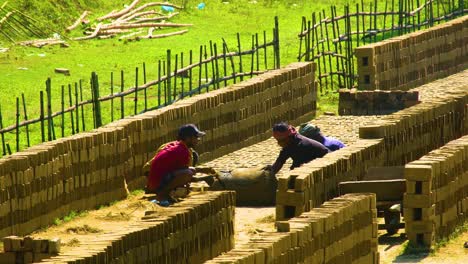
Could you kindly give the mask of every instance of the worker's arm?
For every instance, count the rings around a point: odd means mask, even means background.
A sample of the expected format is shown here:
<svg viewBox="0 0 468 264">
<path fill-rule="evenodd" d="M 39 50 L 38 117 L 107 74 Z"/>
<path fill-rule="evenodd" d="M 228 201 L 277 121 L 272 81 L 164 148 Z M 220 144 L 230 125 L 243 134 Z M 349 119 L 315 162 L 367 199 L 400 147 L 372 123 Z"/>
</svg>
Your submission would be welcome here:
<svg viewBox="0 0 468 264">
<path fill-rule="evenodd" d="M 283 148 L 280 153 L 278 157 L 271 167 L 271 173 L 274 175 L 281 169 L 286 161 L 289 157 L 289 156 L 285 150 Z"/>
</svg>

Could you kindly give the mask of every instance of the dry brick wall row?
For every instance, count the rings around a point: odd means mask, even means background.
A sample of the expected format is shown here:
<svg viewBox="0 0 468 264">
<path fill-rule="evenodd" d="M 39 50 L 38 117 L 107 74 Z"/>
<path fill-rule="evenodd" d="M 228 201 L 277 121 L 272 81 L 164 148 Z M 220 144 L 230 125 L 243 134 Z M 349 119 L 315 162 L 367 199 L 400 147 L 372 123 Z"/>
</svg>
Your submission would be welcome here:
<svg viewBox="0 0 468 264">
<path fill-rule="evenodd" d="M 406 191 L 403 202 L 406 233 L 410 241 L 414 243 L 423 244 L 430 247 L 435 239 L 446 237 L 453 231 L 457 225 L 465 221 L 468 210 L 468 136 L 464 136 L 456 140 L 452 141 L 440 148 L 429 153 L 421 158 L 406 165 L 404 174 L 407 184 Z"/>
<path fill-rule="evenodd" d="M 416 91 L 397 91 L 399 90 L 385 91 L 378 90 L 372 91 L 359 91 L 355 89 L 339 89 L 339 108 L 338 110 L 340 115 L 385 115 L 410 107 L 419 103 L 418 98 L 420 94 Z"/>
<path fill-rule="evenodd" d="M 251 238 L 249 242 L 237 246 L 232 250 L 205 263 L 226 263 L 264 264 L 269 263 L 309 263 L 323 264 L 342 263 L 379 263 L 379 254 L 377 248 L 377 234 L 378 230 L 377 221 L 376 201 L 375 194 L 348 194 L 326 202 L 320 206 L 287 221 L 277 222 L 278 232 L 267 232 L 258 234 Z"/>
<path fill-rule="evenodd" d="M 464 16 L 433 27 L 429 29 L 423 30 L 375 43 L 356 48 L 355 51 L 358 63 L 358 85 L 360 89 L 367 90 L 388 90 L 390 89 L 405 90 L 457 72 L 466 68 L 468 61 L 468 16 Z"/>
<path fill-rule="evenodd" d="M 175 139 L 179 126 L 185 123 L 194 123 L 207 133 L 198 149 L 203 160 L 211 159 L 240 148 L 270 137 L 272 123 L 283 120 L 289 120 L 296 124 L 311 119 L 315 114 L 317 93 L 314 78 L 314 63 L 294 63 L 282 69 L 275 70 L 241 83 L 222 89 L 183 100 L 167 107 L 140 115 L 120 120 L 98 129 L 36 146 L 10 156 L 0 159 L 0 235 L 24 235 L 52 223 L 55 218 L 62 217 L 72 211 L 88 209 L 123 198 L 126 194 L 125 183 L 131 188 L 144 188 L 145 178 L 141 172 L 142 166 L 150 159 L 161 144 Z"/>
<path fill-rule="evenodd" d="M 57 256 L 42 260 L 42 263 L 102 263 L 121 264 L 144 263 L 201 263 L 233 248 L 234 244 L 234 234 L 235 192 L 226 192 L 212 192 L 195 195 L 183 201 L 163 210 L 153 212 L 149 211 L 146 216 L 129 228 L 113 233 L 99 235 L 94 241 L 88 241 L 86 244 L 66 252 L 62 252 Z"/>
<path fill-rule="evenodd" d="M 454 139 L 458 138 L 468 133 L 468 84 L 460 87 L 455 87 L 436 98 L 429 99 L 417 105 L 383 117 L 373 125 L 360 127 L 360 138 L 372 139 L 383 138 L 385 143 L 386 159 L 386 165 L 403 165 L 419 158 L 430 151 L 439 147 Z"/>
</svg>

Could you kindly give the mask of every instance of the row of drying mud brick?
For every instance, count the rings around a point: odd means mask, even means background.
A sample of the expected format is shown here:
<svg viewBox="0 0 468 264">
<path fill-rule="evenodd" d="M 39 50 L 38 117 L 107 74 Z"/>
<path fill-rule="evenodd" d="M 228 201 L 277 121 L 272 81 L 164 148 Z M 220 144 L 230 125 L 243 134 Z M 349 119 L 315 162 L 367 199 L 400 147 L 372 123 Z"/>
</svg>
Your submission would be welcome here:
<svg viewBox="0 0 468 264">
<path fill-rule="evenodd" d="M 81 246 L 60 253 L 56 256 L 45 259 L 40 263 L 71 263 L 75 264 L 82 263 L 92 264 L 111 263 L 119 264 L 146 263 L 201 263 L 233 248 L 234 244 L 234 234 L 235 192 L 212 192 L 193 195 L 183 201 L 163 210 L 153 211 L 148 211 L 144 217 L 127 229 L 101 235 Z"/>
<path fill-rule="evenodd" d="M 320 206 L 287 221 L 277 221 L 277 232 L 268 232 L 257 234 L 244 244 L 236 245 L 236 248 L 205 263 L 225 263 L 260 264 L 273 263 L 277 264 L 300 263 L 326 264 L 339 263 L 379 263 L 379 254 L 377 248 L 377 237 L 378 227 L 377 222 L 376 199 L 374 194 L 347 194 L 324 203 Z"/>
<path fill-rule="evenodd" d="M 458 138 L 468 133 L 468 84 L 463 86 L 454 88 L 441 95 L 437 98 L 429 99 L 421 103 L 393 114 L 384 116 L 377 122 L 373 125 L 360 127 L 360 138 L 373 139 L 384 138 L 387 164 L 389 166 L 395 165 L 400 166 L 417 159 L 421 157 L 430 151 L 439 147 L 454 139 Z"/>
<path fill-rule="evenodd" d="M 7 157 L 0 159 L 0 235 L 24 235 L 52 223 L 55 218 L 63 217 L 71 211 L 85 210 L 123 198 L 126 194 L 125 182 L 131 188 L 144 188 L 145 179 L 141 172 L 143 165 L 151 158 L 158 147 L 165 142 L 175 140 L 178 127 L 185 123 L 194 123 L 207 133 L 198 149 L 203 158 L 212 158 L 270 136 L 269 130 L 274 122 L 281 120 L 310 120 L 315 113 L 316 99 L 316 92 L 313 63 L 294 63 L 282 69 L 272 71 L 239 84 L 178 102 L 170 106 L 141 115 L 120 120 L 95 130 L 35 146 Z"/>
<path fill-rule="evenodd" d="M 39 262 L 43 259 L 48 258 L 59 253 L 61 248 L 61 242 L 60 238 L 48 239 L 43 239 L 33 238 L 29 236 L 25 237 L 9 236 L 2 239 L 3 245 L 3 252 L 0 252 L 0 264 L 23 263 L 28 263 Z"/>
<path fill-rule="evenodd" d="M 435 240 L 449 236 L 454 230 L 456 226 L 465 221 L 468 213 L 468 135 L 452 141 L 440 148 L 431 152 L 419 159 L 410 163 L 405 166 L 405 176 L 407 187 L 403 202 L 406 233 L 410 241 L 416 244 L 423 244 L 430 247 Z"/>
<path fill-rule="evenodd" d="M 286 219 L 300 214 L 338 195 L 338 183 L 342 181 L 360 180 L 364 175 L 369 167 L 380 166 L 400 166 L 414 160 L 456 138 L 468 133 L 468 94 L 465 86 L 456 88 L 437 99 L 429 100 L 387 116 L 383 116 L 371 125 L 367 125 L 359 127 L 359 135 L 362 139 L 347 147 L 305 164 L 299 168 L 289 171 L 278 178 L 278 188 L 276 198 L 276 214 L 277 220 Z"/>
<path fill-rule="evenodd" d="M 360 89 L 367 90 L 387 90 L 391 89 L 404 90 L 423 84 L 441 77 L 446 76 L 465 68 L 468 62 L 468 16 L 464 16 L 448 22 L 423 30 L 356 48 L 355 51 L 358 63 L 358 85 Z"/>
<path fill-rule="evenodd" d="M 364 91 L 360 91 L 356 89 L 339 89 L 339 107 L 338 111 L 340 115 L 383 115 L 392 113 L 401 110 L 419 103 L 418 97 L 419 95 L 418 91 L 382 90 Z"/>
</svg>

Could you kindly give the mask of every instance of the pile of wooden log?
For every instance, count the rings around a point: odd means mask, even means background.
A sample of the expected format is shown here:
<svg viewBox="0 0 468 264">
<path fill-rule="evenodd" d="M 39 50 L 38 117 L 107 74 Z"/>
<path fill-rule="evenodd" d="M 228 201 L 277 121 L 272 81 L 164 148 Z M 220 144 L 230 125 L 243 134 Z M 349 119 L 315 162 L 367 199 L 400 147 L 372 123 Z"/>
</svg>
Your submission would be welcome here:
<svg viewBox="0 0 468 264">
<path fill-rule="evenodd" d="M 114 10 L 107 14 L 92 21 L 85 19 L 90 11 L 84 11 L 76 21 L 65 30 L 71 31 L 77 28 L 80 24 L 85 25 L 93 25 L 86 28 L 84 32 L 85 36 L 73 38 L 74 40 L 103 39 L 108 38 L 119 37 L 119 40 L 126 40 L 130 41 L 135 40 L 159 38 L 183 34 L 189 31 L 186 29 L 173 32 L 154 35 L 154 31 L 159 29 L 187 27 L 193 24 L 184 24 L 167 22 L 169 19 L 179 14 L 178 12 L 169 12 L 165 13 L 151 8 L 164 6 L 174 10 L 182 8 L 168 2 L 152 2 L 137 6 L 141 0 L 134 0 L 132 3 L 120 11 Z"/>
</svg>

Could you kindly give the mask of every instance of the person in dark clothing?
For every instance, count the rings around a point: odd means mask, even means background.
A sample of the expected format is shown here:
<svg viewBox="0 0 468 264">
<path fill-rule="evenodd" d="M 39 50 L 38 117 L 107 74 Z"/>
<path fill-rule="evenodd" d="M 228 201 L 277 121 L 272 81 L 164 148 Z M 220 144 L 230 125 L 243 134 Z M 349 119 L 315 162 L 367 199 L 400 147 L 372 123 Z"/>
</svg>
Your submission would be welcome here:
<svg viewBox="0 0 468 264">
<path fill-rule="evenodd" d="M 291 126 L 283 122 L 273 125 L 273 136 L 277 141 L 277 142 L 282 148 L 277 159 L 276 160 L 273 165 L 265 167 L 266 169 L 270 169 L 271 173 L 276 174 L 281 169 L 288 158 L 292 158 L 293 163 L 290 169 L 293 169 L 299 167 L 303 164 L 315 159 L 322 157 L 330 151 L 323 145 L 316 141 L 303 136 L 297 133 L 294 127 Z"/>
<path fill-rule="evenodd" d="M 327 136 L 326 136 L 321 132 L 319 127 L 309 123 L 305 123 L 300 125 L 299 134 L 300 134 L 308 138 L 315 140 L 319 142 L 329 149 L 332 152 L 342 148 L 346 145 L 339 140 L 333 137 Z"/>
</svg>

